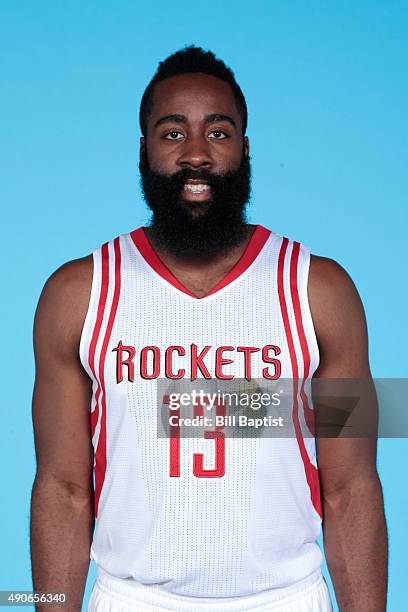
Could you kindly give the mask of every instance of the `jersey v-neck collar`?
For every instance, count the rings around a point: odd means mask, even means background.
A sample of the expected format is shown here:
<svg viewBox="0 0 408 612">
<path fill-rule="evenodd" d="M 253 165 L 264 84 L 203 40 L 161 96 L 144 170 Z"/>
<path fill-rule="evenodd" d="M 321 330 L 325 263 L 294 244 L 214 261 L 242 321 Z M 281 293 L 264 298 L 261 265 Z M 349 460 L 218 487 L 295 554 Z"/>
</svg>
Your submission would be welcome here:
<svg viewBox="0 0 408 612">
<path fill-rule="evenodd" d="M 196 295 L 183 285 L 171 271 L 158 255 L 149 241 L 144 227 L 140 227 L 130 233 L 132 240 L 140 254 L 151 269 L 171 285 L 179 291 L 193 298 L 199 302 L 219 291 L 231 283 L 239 277 L 252 265 L 259 255 L 272 232 L 258 223 L 248 243 L 241 256 L 228 273 L 208 292 L 204 296 L 200 297 Z"/>
</svg>

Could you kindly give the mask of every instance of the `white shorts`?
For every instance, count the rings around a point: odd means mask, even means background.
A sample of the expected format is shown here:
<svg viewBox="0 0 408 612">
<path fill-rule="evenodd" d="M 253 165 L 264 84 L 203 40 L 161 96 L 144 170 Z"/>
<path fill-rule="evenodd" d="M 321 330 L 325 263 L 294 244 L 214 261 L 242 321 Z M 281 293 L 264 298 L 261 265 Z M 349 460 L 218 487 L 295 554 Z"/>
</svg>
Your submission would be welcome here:
<svg viewBox="0 0 408 612">
<path fill-rule="evenodd" d="M 320 570 L 295 585 L 288 587 L 271 591 L 264 591 L 250 596 L 227 598 L 194 598 L 167 593 L 160 590 L 155 586 L 143 585 L 133 580 L 127 580 L 113 577 L 99 567 L 97 576 L 88 605 L 88 612 L 152 612 L 165 611 L 188 612 L 242 612 L 246 611 L 267 612 L 332 612 L 333 610 L 327 586 Z"/>
</svg>

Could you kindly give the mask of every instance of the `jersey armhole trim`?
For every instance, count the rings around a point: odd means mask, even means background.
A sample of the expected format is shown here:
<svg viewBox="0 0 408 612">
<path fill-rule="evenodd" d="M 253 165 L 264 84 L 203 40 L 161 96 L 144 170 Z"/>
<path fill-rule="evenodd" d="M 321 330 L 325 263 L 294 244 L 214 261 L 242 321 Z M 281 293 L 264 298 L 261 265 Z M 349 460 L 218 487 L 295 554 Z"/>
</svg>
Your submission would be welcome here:
<svg viewBox="0 0 408 612">
<path fill-rule="evenodd" d="M 89 363 L 89 349 L 92 329 L 94 321 L 95 306 L 98 299 L 100 282 L 98 264 L 100 257 L 98 249 L 92 252 L 93 269 L 91 287 L 88 306 L 81 333 L 79 347 L 79 355 L 81 363 L 88 375 L 92 378 L 93 375 Z"/>
<path fill-rule="evenodd" d="M 309 377 L 312 377 L 319 365 L 320 361 L 320 352 L 315 328 L 312 317 L 308 292 L 309 278 L 310 271 L 311 251 L 309 247 L 302 244 L 300 247 L 303 252 L 302 272 L 304 276 L 304 282 L 300 284 L 299 291 L 302 314 L 303 324 L 306 337 L 309 347 L 309 351 L 311 360 Z"/>
</svg>

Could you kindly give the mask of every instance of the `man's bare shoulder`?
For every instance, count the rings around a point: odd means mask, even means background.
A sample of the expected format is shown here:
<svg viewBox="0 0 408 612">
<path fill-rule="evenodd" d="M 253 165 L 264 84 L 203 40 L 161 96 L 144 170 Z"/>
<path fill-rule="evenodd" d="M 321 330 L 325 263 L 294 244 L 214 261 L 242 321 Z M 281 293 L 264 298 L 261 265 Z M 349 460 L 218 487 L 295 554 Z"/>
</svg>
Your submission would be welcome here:
<svg viewBox="0 0 408 612">
<path fill-rule="evenodd" d="M 322 356 L 321 363 L 347 361 L 340 371 L 346 376 L 349 371 L 349 365 L 354 362 L 359 365 L 355 367 L 355 371 L 365 371 L 367 347 L 367 329 L 364 309 L 359 294 L 351 277 L 339 263 L 332 259 L 324 257 L 312 256 L 311 258 L 308 285 L 308 294 L 311 312 Z"/>
<path fill-rule="evenodd" d="M 70 261 L 64 264 L 51 274 L 44 286 L 44 291 L 52 293 L 54 297 L 73 292 L 86 292 L 90 290 L 93 272 L 93 261 L 92 254 L 88 256 Z"/>
<path fill-rule="evenodd" d="M 356 287 L 352 279 L 346 270 L 336 261 L 330 258 L 313 255 L 311 257 L 308 286 L 309 298 L 316 308 L 323 309 L 329 307 L 332 309 L 338 310 L 347 306 L 353 308 L 360 300 Z"/>
<path fill-rule="evenodd" d="M 85 257 L 67 262 L 55 271 L 47 280 L 42 291 L 36 311 L 34 332 L 37 339 L 40 337 L 41 342 L 47 342 L 64 352 L 78 346 L 89 303 L 92 284 L 93 270 L 93 259 L 90 255 Z"/>
</svg>

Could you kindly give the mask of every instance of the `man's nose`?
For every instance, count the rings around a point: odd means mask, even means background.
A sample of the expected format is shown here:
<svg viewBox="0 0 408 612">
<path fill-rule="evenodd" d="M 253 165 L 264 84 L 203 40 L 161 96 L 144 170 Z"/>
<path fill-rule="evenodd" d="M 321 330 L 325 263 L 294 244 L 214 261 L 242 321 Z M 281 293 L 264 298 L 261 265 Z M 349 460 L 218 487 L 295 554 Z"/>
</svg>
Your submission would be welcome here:
<svg viewBox="0 0 408 612">
<path fill-rule="evenodd" d="M 209 168 L 213 165 L 213 161 L 211 157 L 209 144 L 205 137 L 198 135 L 189 137 L 186 141 L 178 161 L 179 167 L 186 168 L 188 167 L 193 168 Z"/>
</svg>

